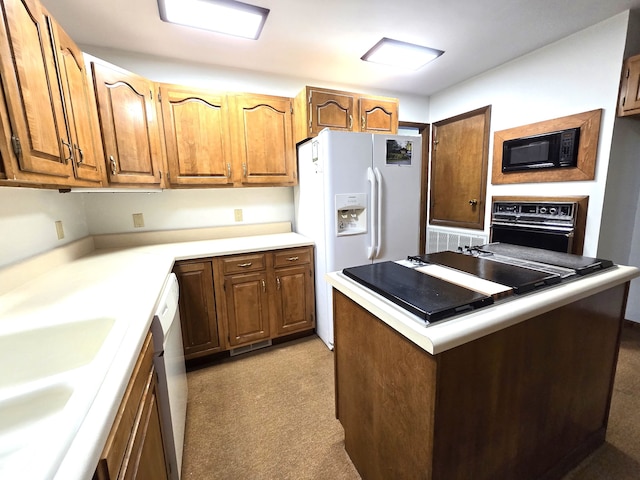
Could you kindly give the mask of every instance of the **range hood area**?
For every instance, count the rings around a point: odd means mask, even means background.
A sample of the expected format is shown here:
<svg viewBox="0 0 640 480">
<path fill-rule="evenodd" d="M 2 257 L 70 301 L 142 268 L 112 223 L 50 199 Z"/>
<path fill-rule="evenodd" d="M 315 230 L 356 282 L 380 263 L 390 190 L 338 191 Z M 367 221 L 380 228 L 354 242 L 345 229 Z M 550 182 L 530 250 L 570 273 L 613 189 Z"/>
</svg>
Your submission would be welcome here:
<svg viewBox="0 0 640 480">
<path fill-rule="evenodd" d="M 518 296 L 566 282 L 613 267 L 613 263 L 607 260 L 501 243 L 491 243 L 460 252 L 446 251 L 423 255 L 409 256 L 406 261 L 375 263 L 343 269 L 343 274 L 424 320 L 426 325 L 490 305 L 497 301 L 508 301 Z"/>
</svg>

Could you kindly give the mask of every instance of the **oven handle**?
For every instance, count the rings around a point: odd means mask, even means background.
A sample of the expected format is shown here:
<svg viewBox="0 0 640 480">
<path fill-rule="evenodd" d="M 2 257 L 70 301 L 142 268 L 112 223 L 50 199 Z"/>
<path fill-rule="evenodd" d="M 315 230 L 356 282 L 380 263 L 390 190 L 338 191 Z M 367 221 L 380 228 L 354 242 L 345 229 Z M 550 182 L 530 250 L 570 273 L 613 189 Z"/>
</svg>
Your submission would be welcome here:
<svg viewBox="0 0 640 480">
<path fill-rule="evenodd" d="M 536 225 L 526 224 L 519 224 L 496 222 L 491 223 L 491 229 L 495 226 L 504 227 L 515 229 L 522 228 L 520 229 L 539 230 L 548 231 L 562 233 L 568 236 L 573 235 L 574 229 L 573 227 L 567 227 L 565 228 L 557 226 Z"/>
</svg>

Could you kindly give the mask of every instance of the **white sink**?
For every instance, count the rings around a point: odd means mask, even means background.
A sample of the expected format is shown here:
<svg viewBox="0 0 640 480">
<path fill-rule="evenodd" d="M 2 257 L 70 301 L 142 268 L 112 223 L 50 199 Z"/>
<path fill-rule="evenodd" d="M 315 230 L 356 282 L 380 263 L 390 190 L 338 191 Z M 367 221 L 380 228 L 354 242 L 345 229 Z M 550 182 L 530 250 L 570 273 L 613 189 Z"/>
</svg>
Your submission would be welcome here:
<svg viewBox="0 0 640 480">
<path fill-rule="evenodd" d="M 101 317 L 47 325 L 26 323 L 23 330 L 0 332 L 0 478 L 44 479 L 52 478 L 89 409 L 116 354 L 126 328 L 111 318 Z"/>
</svg>

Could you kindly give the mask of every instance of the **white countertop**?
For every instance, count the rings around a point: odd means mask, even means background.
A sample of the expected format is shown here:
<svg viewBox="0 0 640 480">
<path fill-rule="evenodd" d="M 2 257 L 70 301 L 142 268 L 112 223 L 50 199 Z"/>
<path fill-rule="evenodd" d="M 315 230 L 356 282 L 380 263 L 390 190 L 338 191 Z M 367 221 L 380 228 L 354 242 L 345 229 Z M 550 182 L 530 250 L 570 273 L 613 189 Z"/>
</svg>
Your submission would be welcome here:
<svg viewBox="0 0 640 480">
<path fill-rule="evenodd" d="M 238 253 L 313 245 L 312 241 L 296 233 L 277 234 L 176 243 L 130 248 L 96 250 L 90 254 L 49 271 L 0 296 L 0 335 L 21 328 L 53 323 L 105 317 L 113 318 L 119 327 L 118 341 L 113 342 L 107 367 L 94 380 L 96 392 L 86 416 L 80 409 L 71 423 L 78 421 L 77 430 L 67 447 L 60 439 L 62 432 L 53 432 L 51 442 L 38 442 L 46 452 L 31 451 L 30 461 L 19 465 L 20 478 L 53 478 L 62 480 L 91 479 L 125 390 L 144 339 L 149 329 L 158 298 L 167 276 L 176 260 L 203 258 Z M 47 461 L 59 466 L 55 474 L 48 474 Z M 9 478 L 0 472 L 0 477 Z"/>
<path fill-rule="evenodd" d="M 640 275 L 640 270 L 636 267 L 616 266 L 606 270 L 537 291 L 497 301 L 492 305 L 430 324 L 425 325 L 425 321 L 344 275 L 340 272 L 328 273 L 325 277 L 328 283 L 430 354 L 437 354 L 578 300 L 626 282 Z"/>
</svg>

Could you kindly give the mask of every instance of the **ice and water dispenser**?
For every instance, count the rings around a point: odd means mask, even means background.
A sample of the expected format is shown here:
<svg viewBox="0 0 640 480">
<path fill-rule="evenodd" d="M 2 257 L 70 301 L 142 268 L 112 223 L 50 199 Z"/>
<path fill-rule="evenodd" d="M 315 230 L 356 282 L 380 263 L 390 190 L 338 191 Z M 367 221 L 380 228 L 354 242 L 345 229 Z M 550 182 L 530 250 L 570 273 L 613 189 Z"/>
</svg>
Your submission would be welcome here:
<svg viewBox="0 0 640 480">
<path fill-rule="evenodd" d="M 337 228 L 336 227 L 337 236 L 363 234 L 367 232 L 367 196 L 364 192 L 359 194 L 336 194 L 335 199 L 336 216 Z"/>
</svg>

